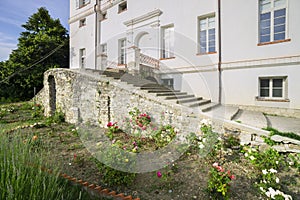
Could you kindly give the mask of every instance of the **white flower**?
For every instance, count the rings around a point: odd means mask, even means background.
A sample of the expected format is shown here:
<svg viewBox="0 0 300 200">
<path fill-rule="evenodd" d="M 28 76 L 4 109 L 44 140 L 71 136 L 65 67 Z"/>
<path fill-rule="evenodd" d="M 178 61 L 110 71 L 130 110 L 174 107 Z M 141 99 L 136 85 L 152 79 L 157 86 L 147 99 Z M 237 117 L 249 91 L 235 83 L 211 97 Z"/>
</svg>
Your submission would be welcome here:
<svg viewBox="0 0 300 200">
<path fill-rule="evenodd" d="M 256 158 L 254 156 L 250 156 L 250 160 L 254 160 Z"/>
<path fill-rule="evenodd" d="M 206 138 L 202 138 L 204 139 L 201 141 L 206 142 Z"/>
<path fill-rule="evenodd" d="M 274 162 L 277 164 L 279 164 L 279 161 Z"/>
<path fill-rule="evenodd" d="M 277 170 L 276 170 L 272 168 L 269 170 L 271 173 L 277 173 Z"/>
<path fill-rule="evenodd" d="M 200 149 L 203 149 L 205 146 L 201 143 L 199 146 Z"/>
<path fill-rule="evenodd" d="M 245 153 L 245 157 L 248 157 L 248 153 Z"/>
<path fill-rule="evenodd" d="M 263 174 L 267 174 L 267 170 L 265 169 L 263 170 L 262 171 Z"/>
<path fill-rule="evenodd" d="M 216 138 L 220 141 L 223 139 L 220 137 Z"/>
<path fill-rule="evenodd" d="M 295 164 L 293 162 L 289 162 L 290 167 L 291 166 Z"/>
<path fill-rule="evenodd" d="M 200 123 L 201 123 L 202 127 L 204 125 L 208 126 L 212 124 L 211 123 L 209 119 L 202 119 Z"/>
<path fill-rule="evenodd" d="M 260 189 L 262 192 L 266 192 L 263 187 L 260 187 Z"/>
<path fill-rule="evenodd" d="M 275 182 L 278 183 L 279 183 L 279 179 L 280 178 L 276 177 Z"/>
<path fill-rule="evenodd" d="M 269 190 L 271 199 L 272 198 L 274 198 L 277 193 L 274 189 L 270 187 Z"/>
</svg>

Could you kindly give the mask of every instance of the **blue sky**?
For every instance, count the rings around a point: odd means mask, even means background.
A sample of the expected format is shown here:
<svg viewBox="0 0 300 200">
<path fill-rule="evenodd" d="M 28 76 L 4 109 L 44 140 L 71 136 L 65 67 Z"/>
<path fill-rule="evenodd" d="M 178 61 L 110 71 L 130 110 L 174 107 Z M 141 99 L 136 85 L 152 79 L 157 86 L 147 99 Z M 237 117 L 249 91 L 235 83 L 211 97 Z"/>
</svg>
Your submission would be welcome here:
<svg viewBox="0 0 300 200">
<path fill-rule="evenodd" d="M 56 19 L 59 18 L 63 26 L 69 30 L 68 24 L 69 12 L 69 0 L 1 0 L 0 7 L 0 61 L 8 60 L 10 52 L 17 47 L 18 39 L 20 35 L 24 30 L 20 25 L 25 24 L 28 19 L 33 13 L 37 12 L 37 9 L 41 7 L 46 7 L 50 14 L 52 18 Z"/>
</svg>

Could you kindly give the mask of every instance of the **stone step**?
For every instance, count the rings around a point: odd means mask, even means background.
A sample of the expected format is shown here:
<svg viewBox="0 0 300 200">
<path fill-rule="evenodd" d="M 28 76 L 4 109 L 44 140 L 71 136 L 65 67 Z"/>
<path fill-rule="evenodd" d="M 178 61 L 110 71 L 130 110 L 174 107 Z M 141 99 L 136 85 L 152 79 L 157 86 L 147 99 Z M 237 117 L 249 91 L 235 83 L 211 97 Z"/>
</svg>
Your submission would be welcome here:
<svg viewBox="0 0 300 200">
<path fill-rule="evenodd" d="M 185 94 L 187 95 L 179 95 L 173 96 L 169 96 L 164 99 L 169 100 L 184 99 L 196 97 L 193 95 L 189 95 Z"/>
<path fill-rule="evenodd" d="M 165 90 L 168 89 L 170 92 L 171 90 L 165 87 L 164 87 L 160 85 L 156 85 L 150 86 L 144 85 L 146 86 L 141 86 L 140 89 L 143 90 L 157 90 L 161 89 Z"/>
<path fill-rule="evenodd" d="M 194 95 L 191 96 L 193 97 L 189 97 L 185 99 L 181 100 L 177 100 L 176 103 L 178 104 L 182 104 L 194 102 L 198 102 L 198 101 L 202 100 L 202 97 L 194 97 Z"/>
<path fill-rule="evenodd" d="M 211 100 L 209 100 L 203 99 L 195 103 L 194 102 L 192 103 L 187 104 L 186 106 L 191 107 L 192 108 L 197 107 L 211 103 Z"/>
<path fill-rule="evenodd" d="M 164 93 L 157 93 L 156 96 L 174 96 L 187 95 L 187 92 L 168 92 Z"/>
<path fill-rule="evenodd" d="M 219 106 L 219 104 L 218 103 L 210 102 L 210 103 L 202 105 L 203 106 L 200 106 L 201 111 L 204 112 L 212 111 L 213 109 Z"/>
<path fill-rule="evenodd" d="M 214 117 L 225 118 L 223 119 L 231 120 L 236 116 L 239 110 L 240 109 L 236 106 L 226 105 L 220 105 L 219 103 L 219 106 L 213 107 L 215 108 L 211 110 L 206 112 L 209 116 Z"/>
<path fill-rule="evenodd" d="M 259 128 L 265 128 L 268 126 L 266 117 L 260 112 L 251 111 L 247 110 L 239 110 L 239 111 L 236 115 L 232 120 L 240 122 L 240 123 L 248 125 Z"/>
<path fill-rule="evenodd" d="M 148 90 L 148 93 L 168 93 L 173 90 L 167 89 L 154 89 L 152 90 Z M 175 90 L 175 92 L 180 92 L 177 90 Z"/>
</svg>

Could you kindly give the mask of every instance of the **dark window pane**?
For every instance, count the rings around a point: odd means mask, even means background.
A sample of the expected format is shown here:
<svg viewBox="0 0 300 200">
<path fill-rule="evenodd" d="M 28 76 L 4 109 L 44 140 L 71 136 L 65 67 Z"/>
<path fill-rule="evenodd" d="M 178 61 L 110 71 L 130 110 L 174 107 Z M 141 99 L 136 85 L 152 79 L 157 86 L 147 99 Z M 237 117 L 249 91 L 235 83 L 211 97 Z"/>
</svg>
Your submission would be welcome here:
<svg viewBox="0 0 300 200">
<path fill-rule="evenodd" d="M 283 79 L 273 79 L 273 87 L 282 87 L 283 85 Z"/>
<path fill-rule="evenodd" d="M 285 32 L 277 34 L 274 34 L 274 38 L 275 42 L 277 40 L 284 40 L 285 38 Z"/>
<path fill-rule="evenodd" d="M 200 53 L 206 53 L 206 47 L 205 46 L 201 46 L 200 49 Z"/>
<path fill-rule="evenodd" d="M 285 19 L 286 21 L 285 17 L 279 17 L 281 18 L 276 18 L 274 21 L 274 25 L 286 24 L 285 23 Z"/>
<path fill-rule="evenodd" d="M 266 28 L 270 27 L 271 23 L 270 25 L 270 20 L 264 20 L 266 21 L 261 21 L 260 24 L 260 28 Z"/>
<path fill-rule="evenodd" d="M 270 42 L 270 35 L 266 35 L 264 36 L 260 36 L 260 42 Z"/>
<path fill-rule="evenodd" d="M 260 34 L 261 35 L 270 35 L 270 28 L 264 28 L 266 29 L 261 29 Z"/>
<path fill-rule="evenodd" d="M 274 28 L 274 32 L 275 34 L 281 32 L 285 32 L 285 25 L 278 25 L 280 26 L 275 26 Z"/>
<path fill-rule="evenodd" d="M 209 48 L 209 52 L 215 52 L 216 50 L 215 51 L 215 46 L 210 46 Z"/>
<path fill-rule="evenodd" d="M 210 36 L 212 33 L 214 36 L 215 32 L 215 29 L 210 29 L 208 31 Z"/>
<path fill-rule="evenodd" d="M 269 79 L 261 79 L 260 82 L 260 87 L 269 87 Z"/>
<path fill-rule="evenodd" d="M 274 12 L 274 17 L 276 18 L 280 16 L 285 16 L 286 14 L 286 9 L 284 8 L 285 9 L 281 9 Z"/>
<path fill-rule="evenodd" d="M 260 16 L 260 20 L 263 20 L 270 19 L 270 15 L 271 17 L 270 13 L 269 11 L 269 13 L 261 14 Z"/>
<path fill-rule="evenodd" d="M 269 89 L 261 89 L 260 92 L 260 97 L 269 97 Z"/>
<path fill-rule="evenodd" d="M 273 89 L 272 93 L 273 91 L 273 97 L 283 97 L 282 94 L 282 89 Z"/>
</svg>

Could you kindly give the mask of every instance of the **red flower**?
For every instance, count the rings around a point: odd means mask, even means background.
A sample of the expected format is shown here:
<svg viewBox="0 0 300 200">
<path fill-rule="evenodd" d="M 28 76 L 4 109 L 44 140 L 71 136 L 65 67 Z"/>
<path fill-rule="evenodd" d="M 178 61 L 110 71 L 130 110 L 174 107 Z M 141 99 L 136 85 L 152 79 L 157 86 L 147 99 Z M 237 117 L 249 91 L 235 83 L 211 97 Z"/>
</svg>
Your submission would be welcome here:
<svg viewBox="0 0 300 200">
<path fill-rule="evenodd" d="M 115 123 L 109 122 L 107 125 L 107 127 L 112 127 L 114 124 Z"/>
<path fill-rule="evenodd" d="M 157 173 L 157 177 L 160 178 L 162 177 L 162 174 L 159 170 Z"/>
<path fill-rule="evenodd" d="M 236 176 L 232 175 L 229 177 L 231 180 L 235 179 L 235 177 Z"/>
</svg>

